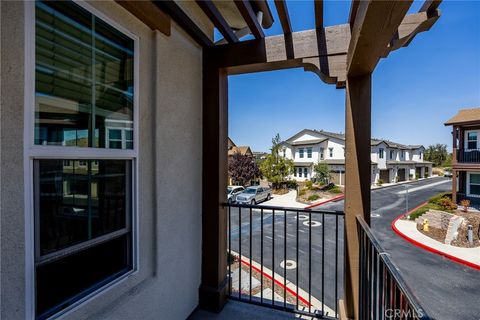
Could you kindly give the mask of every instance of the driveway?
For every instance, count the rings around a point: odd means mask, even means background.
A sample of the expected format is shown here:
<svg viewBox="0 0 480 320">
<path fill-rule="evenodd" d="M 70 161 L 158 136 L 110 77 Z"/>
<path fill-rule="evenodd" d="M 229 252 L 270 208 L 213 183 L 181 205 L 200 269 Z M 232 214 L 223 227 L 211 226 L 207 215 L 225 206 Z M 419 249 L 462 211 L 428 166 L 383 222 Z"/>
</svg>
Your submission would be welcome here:
<svg viewBox="0 0 480 320">
<path fill-rule="evenodd" d="M 279 195 L 273 195 L 271 200 L 265 201 L 259 204 L 261 206 L 278 206 L 282 207 L 299 208 L 303 208 L 307 205 L 296 201 L 296 197 L 297 193 L 295 190 L 290 190 L 287 194 Z"/>
</svg>

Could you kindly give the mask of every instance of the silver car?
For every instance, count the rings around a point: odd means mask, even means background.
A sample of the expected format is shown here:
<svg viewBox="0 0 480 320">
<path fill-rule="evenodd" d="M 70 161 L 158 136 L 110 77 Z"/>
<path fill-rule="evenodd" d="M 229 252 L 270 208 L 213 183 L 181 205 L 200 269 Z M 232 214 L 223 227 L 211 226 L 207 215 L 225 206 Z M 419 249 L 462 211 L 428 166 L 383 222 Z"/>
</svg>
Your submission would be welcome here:
<svg viewBox="0 0 480 320">
<path fill-rule="evenodd" d="M 227 189 L 227 202 L 230 203 L 235 203 L 236 201 L 236 196 L 241 193 L 245 190 L 245 188 L 241 186 L 228 186 Z"/>
<path fill-rule="evenodd" d="M 245 189 L 245 191 L 238 195 L 237 194 L 236 200 L 238 204 L 247 204 L 254 205 L 262 201 L 270 199 L 271 193 L 271 189 L 258 186 L 253 186 Z"/>
</svg>

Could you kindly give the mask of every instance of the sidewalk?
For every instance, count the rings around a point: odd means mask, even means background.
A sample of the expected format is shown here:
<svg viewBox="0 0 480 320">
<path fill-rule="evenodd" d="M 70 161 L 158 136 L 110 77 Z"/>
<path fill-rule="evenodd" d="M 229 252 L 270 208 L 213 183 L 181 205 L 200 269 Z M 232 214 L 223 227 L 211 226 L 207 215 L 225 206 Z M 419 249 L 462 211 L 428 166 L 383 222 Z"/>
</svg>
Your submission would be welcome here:
<svg viewBox="0 0 480 320">
<path fill-rule="evenodd" d="M 290 190 L 287 194 L 279 195 L 272 195 L 272 199 L 258 204 L 260 206 L 277 206 L 281 207 L 300 208 L 304 208 L 306 205 L 302 203 L 296 201 L 296 190 Z"/>
<path fill-rule="evenodd" d="M 476 269 L 480 269 L 480 247 L 472 248 L 462 248 L 444 244 L 437 241 L 423 234 L 416 229 L 416 222 L 404 220 L 398 218 L 392 222 L 392 227 L 395 232 L 408 241 L 420 247 L 429 251 L 446 257 L 456 262 L 461 263 Z"/>
</svg>

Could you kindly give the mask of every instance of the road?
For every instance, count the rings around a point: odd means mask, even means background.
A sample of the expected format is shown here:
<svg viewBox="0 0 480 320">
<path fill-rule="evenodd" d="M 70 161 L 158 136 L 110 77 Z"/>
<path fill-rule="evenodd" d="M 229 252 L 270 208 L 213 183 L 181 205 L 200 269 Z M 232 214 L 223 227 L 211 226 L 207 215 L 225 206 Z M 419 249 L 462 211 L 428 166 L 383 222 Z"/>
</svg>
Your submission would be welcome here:
<svg viewBox="0 0 480 320">
<path fill-rule="evenodd" d="M 261 263 L 261 243 L 263 239 L 263 265 L 271 269 L 273 263 L 276 274 L 283 275 L 285 270 L 279 264 L 285 258 L 297 262 L 297 268 L 286 271 L 287 279 L 297 284 L 297 269 L 300 287 L 306 291 L 311 287 L 312 294 L 333 309 L 336 296 L 335 291 L 336 282 L 338 291 L 337 298 L 343 296 L 343 217 L 338 217 L 338 247 L 334 246 L 336 242 L 335 226 L 337 222 L 335 215 L 324 215 L 312 214 L 311 221 L 317 221 L 324 224 L 312 223 L 312 255 L 308 255 L 309 235 L 309 226 L 303 224 L 310 220 L 308 216 L 299 215 L 298 245 L 299 249 L 297 258 L 296 228 L 297 224 L 296 213 L 286 212 L 276 211 L 274 225 L 271 212 L 264 210 L 263 216 L 263 238 L 261 229 L 261 211 L 252 210 L 252 250 L 250 254 L 250 211 L 243 209 L 239 217 L 238 209 L 232 209 L 232 236 L 232 250 L 239 251 L 238 243 L 241 236 L 243 255 Z M 436 319 L 480 319 L 480 272 L 463 266 L 437 255 L 416 247 L 396 235 L 391 228 L 391 221 L 406 211 L 405 194 L 400 193 L 405 189 L 404 184 L 372 191 L 372 229 L 386 251 L 390 253 L 393 260 L 427 312 Z M 433 178 L 409 183 L 409 188 L 416 191 L 410 191 L 408 195 L 409 209 L 419 205 L 435 194 L 450 189 L 450 184 L 445 178 Z M 316 209 L 329 210 L 343 210 L 343 201 L 326 204 Z M 309 284 L 309 261 L 311 261 L 311 280 Z M 275 248 L 275 259 L 272 263 L 273 252 L 271 248 Z M 238 225 L 241 216 L 241 233 Z M 284 229 L 286 220 L 286 234 Z M 322 280 L 322 266 L 324 271 Z M 322 260 L 322 247 L 324 256 Z"/>
</svg>

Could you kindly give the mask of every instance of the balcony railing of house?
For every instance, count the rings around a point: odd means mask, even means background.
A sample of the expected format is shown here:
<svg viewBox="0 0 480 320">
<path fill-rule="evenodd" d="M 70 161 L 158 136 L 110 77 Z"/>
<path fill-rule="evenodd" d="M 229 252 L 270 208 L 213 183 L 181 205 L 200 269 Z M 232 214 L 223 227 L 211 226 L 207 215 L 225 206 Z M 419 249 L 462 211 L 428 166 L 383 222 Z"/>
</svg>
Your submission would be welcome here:
<svg viewBox="0 0 480 320">
<path fill-rule="evenodd" d="M 339 211 L 314 210 L 255 205 L 226 204 L 228 217 L 228 250 L 229 298 L 232 299 L 323 319 L 334 319 L 339 317 L 338 300 L 343 298 L 344 253 L 344 213 Z M 366 223 L 359 216 L 358 221 L 360 252 L 359 307 L 360 319 L 430 319 L 424 311 L 387 254 L 382 248 Z"/>
<path fill-rule="evenodd" d="M 480 149 L 457 149 L 456 154 L 456 159 L 457 163 L 479 163 L 480 165 Z"/>
<path fill-rule="evenodd" d="M 372 233 L 370 228 L 363 218 L 358 215 L 357 220 L 360 250 L 359 307 L 359 319 L 431 319 L 423 309 L 411 290 L 403 279 L 397 268 L 390 258 L 388 253 L 383 250 L 378 241 Z"/>
</svg>

